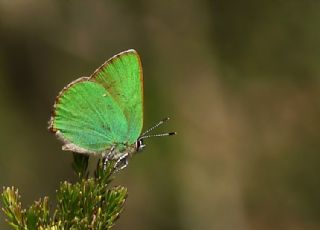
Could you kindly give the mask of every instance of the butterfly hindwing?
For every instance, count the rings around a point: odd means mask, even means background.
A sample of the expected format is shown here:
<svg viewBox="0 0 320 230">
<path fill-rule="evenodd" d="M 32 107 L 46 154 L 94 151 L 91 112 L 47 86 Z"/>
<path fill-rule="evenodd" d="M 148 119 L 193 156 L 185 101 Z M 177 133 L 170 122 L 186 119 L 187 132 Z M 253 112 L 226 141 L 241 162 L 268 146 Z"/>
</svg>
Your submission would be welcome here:
<svg viewBox="0 0 320 230">
<path fill-rule="evenodd" d="M 128 128 L 127 122 L 122 110 L 118 104 L 103 86 L 95 82 L 89 81 L 89 78 L 81 78 L 70 84 L 63 90 L 57 98 L 54 108 L 54 113 L 51 119 L 50 125 L 50 129 L 56 133 L 67 145 L 71 145 L 75 152 L 90 153 L 99 153 L 111 148 L 114 143 L 119 143 L 125 140 Z"/>
</svg>

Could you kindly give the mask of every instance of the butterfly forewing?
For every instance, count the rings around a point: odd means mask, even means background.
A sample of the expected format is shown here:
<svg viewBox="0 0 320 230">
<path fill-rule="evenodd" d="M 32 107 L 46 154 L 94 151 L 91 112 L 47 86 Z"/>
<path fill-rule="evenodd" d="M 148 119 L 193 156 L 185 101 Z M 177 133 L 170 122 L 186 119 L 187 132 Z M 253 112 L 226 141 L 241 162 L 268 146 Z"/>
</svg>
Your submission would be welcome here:
<svg viewBox="0 0 320 230">
<path fill-rule="evenodd" d="M 128 50 L 115 56 L 110 59 L 98 69 L 94 73 L 90 78 L 91 80 L 99 83 L 106 89 L 121 108 L 126 118 L 128 126 L 127 139 L 128 143 L 134 143 L 140 135 L 143 124 L 143 77 L 141 63 L 139 56 L 135 50 Z"/>
</svg>

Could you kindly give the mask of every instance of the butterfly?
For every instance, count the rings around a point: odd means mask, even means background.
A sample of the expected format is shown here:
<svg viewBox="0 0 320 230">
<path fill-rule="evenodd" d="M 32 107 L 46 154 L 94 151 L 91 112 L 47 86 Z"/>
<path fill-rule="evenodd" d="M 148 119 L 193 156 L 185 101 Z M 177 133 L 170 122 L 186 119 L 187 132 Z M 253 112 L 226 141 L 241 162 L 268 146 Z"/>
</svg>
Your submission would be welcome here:
<svg viewBox="0 0 320 230">
<path fill-rule="evenodd" d="M 106 161 L 115 159 L 117 168 L 122 169 L 128 165 L 128 160 L 133 154 L 142 150 L 145 146 L 143 140 L 153 136 L 164 136 L 175 135 L 177 132 L 149 135 L 151 131 L 169 120 L 169 118 L 165 118 L 149 129 L 141 134 L 143 123 L 143 77 L 141 61 L 138 54 L 135 50 L 131 49 L 114 56 L 108 60 L 101 66 L 89 77 L 82 77 L 77 79 L 66 86 L 62 90 L 56 98 L 49 123 L 48 129 L 56 135 L 63 143 L 62 150 L 91 155 L 98 155 L 103 157 Z"/>
</svg>

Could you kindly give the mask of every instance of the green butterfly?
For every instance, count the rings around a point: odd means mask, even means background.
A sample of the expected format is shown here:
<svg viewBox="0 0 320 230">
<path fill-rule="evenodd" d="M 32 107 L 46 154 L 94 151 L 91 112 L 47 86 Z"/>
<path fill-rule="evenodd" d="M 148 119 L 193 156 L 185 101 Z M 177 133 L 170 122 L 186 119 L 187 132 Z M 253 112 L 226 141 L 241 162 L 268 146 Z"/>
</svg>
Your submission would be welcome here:
<svg viewBox="0 0 320 230">
<path fill-rule="evenodd" d="M 120 53 L 114 56 L 108 60 L 89 77 L 82 77 L 70 83 L 60 92 L 55 101 L 51 118 L 49 122 L 49 130 L 53 132 L 64 144 L 62 148 L 63 150 L 92 155 L 100 155 L 106 160 L 116 160 L 116 167 L 121 169 L 127 166 L 128 162 L 128 158 L 145 147 L 143 143 L 143 139 L 153 136 L 165 136 L 177 134 L 175 132 L 152 135 L 146 135 L 151 131 L 169 119 L 165 118 L 148 130 L 141 134 L 143 123 L 143 79 L 142 68 L 140 58 L 136 51 L 131 49 Z"/>
</svg>

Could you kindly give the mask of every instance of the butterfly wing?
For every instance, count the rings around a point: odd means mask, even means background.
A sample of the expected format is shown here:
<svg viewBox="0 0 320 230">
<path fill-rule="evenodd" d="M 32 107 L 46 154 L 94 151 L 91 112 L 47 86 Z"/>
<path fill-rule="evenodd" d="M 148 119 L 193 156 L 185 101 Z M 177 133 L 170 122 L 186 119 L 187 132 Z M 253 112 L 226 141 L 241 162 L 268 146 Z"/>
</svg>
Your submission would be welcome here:
<svg viewBox="0 0 320 230">
<path fill-rule="evenodd" d="M 112 147 L 114 143 L 118 143 L 123 140 L 126 136 L 128 128 L 126 118 L 123 113 L 122 109 L 105 88 L 100 84 L 90 81 L 89 78 L 81 78 L 73 82 L 63 89 L 57 98 L 54 107 L 54 111 L 51 119 L 49 128 L 65 143 L 65 149 L 82 153 L 95 154 L 103 152 Z"/>
<path fill-rule="evenodd" d="M 143 124 L 143 77 L 141 63 L 138 53 L 134 50 L 128 50 L 116 55 L 110 59 L 94 72 L 90 78 L 91 81 L 101 84 L 110 94 L 117 103 L 126 118 L 128 126 L 127 135 L 124 141 L 130 143 L 134 143 L 140 135 Z"/>
</svg>

